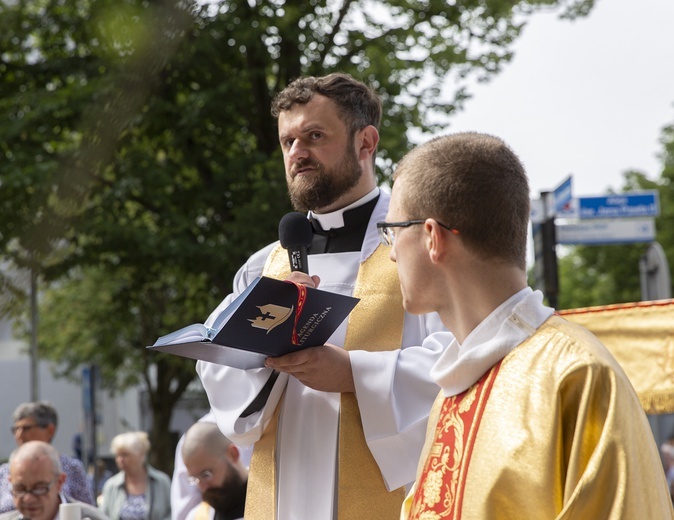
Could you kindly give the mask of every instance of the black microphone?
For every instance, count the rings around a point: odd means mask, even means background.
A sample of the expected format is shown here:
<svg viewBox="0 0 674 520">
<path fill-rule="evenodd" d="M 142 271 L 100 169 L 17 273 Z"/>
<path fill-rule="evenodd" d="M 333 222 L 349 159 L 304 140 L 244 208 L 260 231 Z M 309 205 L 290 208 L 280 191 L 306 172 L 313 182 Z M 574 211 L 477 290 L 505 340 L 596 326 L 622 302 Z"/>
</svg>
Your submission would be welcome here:
<svg viewBox="0 0 674 520">
<path fill-rule="evenodd" d="M 313 229 L 310 222 L 304 214 L 297 212 L 292 212 L 283 216 L 279 223 L 279 238 L 281 244 L 288 252 L 291 271 L 299 271 L 308 274 L 307 248 L 311 245 L 313 234 Z"/>
</svg>

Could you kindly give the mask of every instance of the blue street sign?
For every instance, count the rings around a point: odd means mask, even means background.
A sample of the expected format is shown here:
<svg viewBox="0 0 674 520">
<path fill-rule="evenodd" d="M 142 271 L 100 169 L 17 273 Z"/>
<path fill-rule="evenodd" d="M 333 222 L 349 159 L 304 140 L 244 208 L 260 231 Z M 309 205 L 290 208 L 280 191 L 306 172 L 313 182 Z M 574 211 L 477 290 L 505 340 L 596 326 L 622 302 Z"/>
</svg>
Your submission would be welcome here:
<svg viewBox="0 0 674 520">
<path fill-rule="evenodd" d="M 570 175 L 553 191 L 554 205 L 554 209 L 555 215 L 559 213 L 569 205 L 572 199 L 572 176 Z"/>
<path fill-rule="evenodd" d="M 592 197 L 582 197 L 578 198 L 578 217 L 581 219 L 586 219 L 638 217 L 654 217 L 659 216 L 659 199 L 657 190 L 651 190 L 637 193 L 629 193 Z"/>
</svg>

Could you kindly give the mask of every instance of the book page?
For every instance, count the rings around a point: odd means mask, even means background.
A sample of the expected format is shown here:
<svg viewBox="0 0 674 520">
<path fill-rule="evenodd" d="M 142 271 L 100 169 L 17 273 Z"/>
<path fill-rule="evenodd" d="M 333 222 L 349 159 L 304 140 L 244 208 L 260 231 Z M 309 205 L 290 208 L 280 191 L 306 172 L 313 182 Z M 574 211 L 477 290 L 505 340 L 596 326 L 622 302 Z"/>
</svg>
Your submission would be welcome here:
<svg viewBox="0 0 674 520">
<path fill-rule="evenodd" d="M 204 324 L 192 324 L 167 335 L 159 337 L 153 346 L 182 343 L 195 342 L 211 339 L 209 335 L 210 331 Z"/>
<path fill-rule="evenodd" d="M 247 288 L 234 299 L 217 317 L 213 322 L 212 327 L 209 331 L 212 335 L 208 335 L 211 340 L 222 327 L 226 324 L 228 320 L 250 293 L 260 280 L 260 277 L 256 277 Z"/>
</svg>

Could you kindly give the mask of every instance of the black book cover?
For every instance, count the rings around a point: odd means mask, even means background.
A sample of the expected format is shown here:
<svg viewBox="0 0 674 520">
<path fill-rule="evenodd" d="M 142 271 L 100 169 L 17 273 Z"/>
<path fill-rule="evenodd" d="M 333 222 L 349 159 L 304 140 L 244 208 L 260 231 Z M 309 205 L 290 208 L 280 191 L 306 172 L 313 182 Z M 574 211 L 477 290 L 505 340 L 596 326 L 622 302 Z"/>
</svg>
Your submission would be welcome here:
<svg viewBox="0 0 674 520">
<path fill-rule="evenodd" d="M 349 314 L 359 300 L 353 297 L 302 286 L 266 277 L 257 277 L 246 290 L 218 315 L 210 329 L 202 324 L 193 324 L 158 339 L 149 349 L 244 369 L 262 367 L 266 356 L 275 357 L 306 348 L 323 345 Z"/>
</svg>

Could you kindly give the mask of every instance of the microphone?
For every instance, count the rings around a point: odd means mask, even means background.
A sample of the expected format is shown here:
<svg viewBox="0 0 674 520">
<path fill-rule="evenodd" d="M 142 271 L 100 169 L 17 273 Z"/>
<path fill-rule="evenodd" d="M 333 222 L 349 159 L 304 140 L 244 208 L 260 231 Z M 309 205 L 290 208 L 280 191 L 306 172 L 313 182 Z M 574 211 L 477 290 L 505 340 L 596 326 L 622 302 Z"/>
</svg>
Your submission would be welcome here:
<svg viewBox="0 0 674 520">
<path fill-rule="evenodd" d="M 303 213 L 295 212 L 291 212 L 283 216 L 279 223 L 279 237 L 282 248 L 287 249 L 291 271 L 299 271 L 308 274 L 307 248 L 311 245 L 313 234 L 313 230 L 310 222 Z"/>
</svg>

